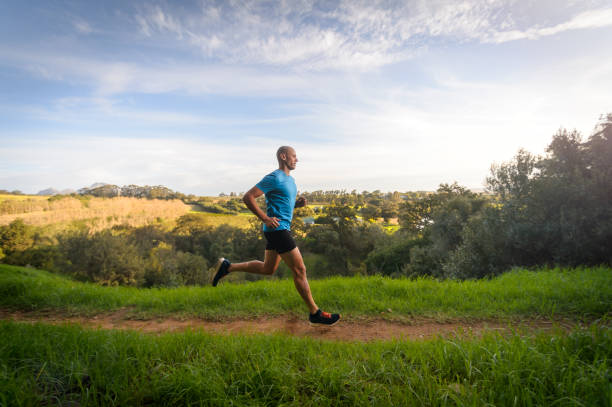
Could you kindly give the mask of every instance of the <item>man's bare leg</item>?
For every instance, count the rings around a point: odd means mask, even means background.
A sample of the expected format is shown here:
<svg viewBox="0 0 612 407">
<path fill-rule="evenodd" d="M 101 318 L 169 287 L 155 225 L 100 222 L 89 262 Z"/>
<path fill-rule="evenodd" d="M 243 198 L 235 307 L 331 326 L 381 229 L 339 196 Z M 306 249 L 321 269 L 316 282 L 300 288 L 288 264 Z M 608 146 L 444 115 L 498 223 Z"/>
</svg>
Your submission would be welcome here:
<svg viewBox="0 0 612 407">
<path fill-rule="evenodd" d="M 318 308 L 313 299 L 306 274 L 306 268 L 304 264 L 302 256 L 298 248 L 297 247 L 290 251 L 280 254 L 280 256 L 293 272 L 294 285 L 308 307 L 311 314 L 317 312 Z"/>
<path fill-rule="evenodd" d="M 228 271 L 230 272 L 234 272 L 238 271 L 266 275 L 270 275 L 274 273 L 278 267 L 281 259 L 281 256 L 274 250 L 265 250 L 264 262 L 256 260 L 240 263 L 233 263 L 229 266 Z"/>
</svg>

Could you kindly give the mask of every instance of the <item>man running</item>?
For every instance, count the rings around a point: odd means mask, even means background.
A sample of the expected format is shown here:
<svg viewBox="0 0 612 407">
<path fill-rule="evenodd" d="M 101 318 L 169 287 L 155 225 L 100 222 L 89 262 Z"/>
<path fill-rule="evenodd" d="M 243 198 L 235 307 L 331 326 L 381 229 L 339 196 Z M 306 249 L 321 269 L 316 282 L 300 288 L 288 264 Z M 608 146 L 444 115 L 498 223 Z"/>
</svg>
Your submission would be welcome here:
<svg viewBox="0 0 612 407">
<path fill-rule="evenodd" d="M 226 259 L 222 258 L 217 262 L 212 285 L 217 286 L 219 280 L 230 273 L 239 271 L 265 275 L 272 275 L 278 267 L 281 259 L 292 269 L 295 287 L 309 308 L 309 322 L 314 325 L 333 325 L 340 319 L 340 315 L 321 311 L 314 302 L 310 289 L 302 256 L 291 235 L 290 228 L 294 208 L 306 206 L 306 198 L 301 197 L 296 201 L 297 190 L 294 178 L 288 174 L 294 170 L 298 161 L 295 150 L 288 146 L 282 146 L 277 151 L 276 155 L 279 165 L 278 169 L 267 175 L 244 195 L 243 200 L 248 208 L 264 223 L 263 230 L 267 243 L 263 262 L 256 260 L 233 264 Z M 263 194 L 266 196 L 267 214 L 256 204 L 256 198 Z"/>
</svg>

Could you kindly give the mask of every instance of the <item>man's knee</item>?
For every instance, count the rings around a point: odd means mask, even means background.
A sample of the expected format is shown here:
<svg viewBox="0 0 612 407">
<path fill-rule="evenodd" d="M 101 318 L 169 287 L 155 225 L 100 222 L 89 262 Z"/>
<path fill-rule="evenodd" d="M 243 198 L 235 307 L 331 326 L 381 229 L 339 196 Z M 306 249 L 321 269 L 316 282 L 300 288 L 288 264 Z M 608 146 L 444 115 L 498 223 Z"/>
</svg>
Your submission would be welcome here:
<svg viewBox="0 0 612 407">
<path fill-rule="evenodd" d="M 264 266 L 263 270 L 263 274 L 268 275 L 273 275 L 276 270 L 276 269 L 273 264 L 269 266 Z"/>
<path fill-rule="evenodd" d="M 306 277 L 306 269 L 305 265 L 301 264 L 303 265 L 298 265 L 294 266 L 292 270 L 294 274 L 294 278 L 296 278 L 301 279 Z"/>
</svg>

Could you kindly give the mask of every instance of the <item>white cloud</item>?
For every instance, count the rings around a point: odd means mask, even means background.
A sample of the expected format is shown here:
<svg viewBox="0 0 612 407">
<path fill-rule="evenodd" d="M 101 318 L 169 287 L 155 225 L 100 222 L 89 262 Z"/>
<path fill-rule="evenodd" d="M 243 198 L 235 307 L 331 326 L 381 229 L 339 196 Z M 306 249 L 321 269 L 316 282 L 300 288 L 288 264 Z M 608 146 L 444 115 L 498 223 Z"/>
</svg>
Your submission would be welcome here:
<svg viewBox="0 0 612 407">
<path fill-rule="evenodd" d="M 531 40 L 553 35 L 566 31 L 583 29 L 607 27 L 612 25 L 612 7 L 606 9 L 590 10 L 579 14 L 567 21 L 553 26 L 540 28 L 535 27 L 524 30 L 494 31 L 486 41 L 498 43 L 523 39 L 529 39 Z"/>
<path fill-rule="evenodd" d="M 155 132 L 155 137 L 135 138 L 124 134 L 121 138 L 87 137 L 76 139 L 72 136 L 50 135 L 52 142 L 45 144 L 12 141 L 0 149 L 0 161 L 10 164 L 14 162 L 31 169 L 29 173 L 4 171 L 0 184 L 10 188 L 24 188 L 26 177 L 42 189 L 49 186 L 75 188 L 96 181 L 116 183 L 163 184 L 182 191 L 203 194 L 246 190 L 275 166 L 274 151 L 281 144 L 295 145 L 300 162 L 294 174 L 301 190 L 331 189 L 432 190 L 440 183 L 457 181 L 469 187 L 480 188 L 491 163 L 509 160 L 521 146 L 540 155 L 558 127 L 576 128 L 587 136 L 599 115 L 612 110 L 607 91 L 612 87 L 612 65 L 610 61 L 596 65 L 585 59 L 548 71 L 545 78 L 538 75 L 523 83 L 470 82 L 452 77 L 439 77 L 439 87 L 417 90 L 366 90 L 369 100 L 359 105 L 352 104 L 349 96 L 345 101 L 321 102 L 302 109 L 321 125 L 323 140 L 294 139 L 290 133 L 278 133 L 276 137 L 260 138 L 247 134 L 240 139 L 194 140 L 177 137 L 174 133 Z M 125 116 L 127 120 L 143 124 L 154 119 L 156 112 L 125 111 L 106 99 L 84 100 L 62 99 L 57 104 L 67 111 L 83 104 L 99 105 L 112 118 Z M 190 124 L 190 118 L 168 114 L 159 118 L 173 123 L 180 129 Z M 287 118 L 289 126 L 299 126 L 299 119 Z M 566 77 L 576 72 L 574 83 L 567 83 Z M 35 171 L 40 163 L 45 163 L 46 168 Z"/>
<path fill-rule="evenodd" d="M 178 190 L 203 194 L 245 190 L 275 166 L 274 153 L 279 144 L 295 144 L 301 161 L 295 174 L 301 189 L 434 189 L 438 183 L 457 181 L 471 187 L 479 187 L 493 161 L 509 160 L 520 146 L 539 154 L 559 126 L 576 127 L 587 135 L 599 114 L 612 111 L 609 95 L 612 84 L 612 60 L 603 52 L 565 56 L 545 65 L 527 64 L 526 72 L 512 72 L 512 67 L 477 78 L 483 67 L 472 64 L 466 76 L 452 65 L 452 58 L 436 62 L 423 58 L 414 62 L 427 78 L 412 82 L 398 72 L 400 65 L 388 70 L 374 68 L 402 60 L 437 41 L 507 42 L 513 39 L 535 39 L 571 30 L 610 26 L 610 9 L 562 12 L 546 20 L 534 15 L 527 19 L 513 7 L 520 2 L 432 1 L 398 2 L 393 9 L 378 1 L 347 1 L 328 11 L 309 1 L 280 3 L 274 8 L 261 8 L 261 2 L 221 2 L 195 12 L 154 5 L 135 17 L 146 44 L 128 44 L 142 52 L 136 57 L 119 53 L 111 57 L 50 46 L 45 50 L 0 45 L 1 65 L 26 69 L 35 76 L 70 85 L 58 92 L 54 102 L 37 105 L 38 95 L 31 95 L 27 106 L 2 106 L 3 111 L 18 112 L 21 126 L 33 119 L 50 121 L 67 132 L 33 131 L 34 143 L 26 133 L 0 133 L 1 187 L 36 190 L 51 186 L 76 188 L 97 181 L 117 183 L 163 184 Z M 234 106 L 223 108 L 224 118 L 174 108 L 169 99 L 202 107 L 217 95 L 235 97 L 236 104 L 255 101 L 273 110 L 267 103 L 275 96 L 284 110 L 258 120 L 243 116 Z M 318 132 L 310 140 L 293 136 L 311 123 Z M 102 136 L 98 123 L 115 125 L 115 139 Z M 184 50 L 197 49 L 205 58 L 184 58 Z M 128 101 L 132 94 L 152 105 L 133 105 Z M 284 138 L 260 138 L 264 132 Z M 209 127 L 223 130 L 203 135 Z M 155 54 L 148 54 L 149 46 L 158 47 Z"/>
<path fill-rule="evenodd" d="M 85 21 L 80 19 L 77 19 L 73 21 L 74 28 L 80 33 L 85 34 L 89 34 L 93 32 L 94 31 L 90 24 L 89 23 Z"/>
<path fill-rule="evenodd" d="M 55 55 L 41 50 L 35 53 L 28 50 L 3 49 L 0 45 L 0 53 L 5 61 L 21 67 L 36 75 L 49 79 L 75 84 L 84 84 L 92 88 L 98 97 L 131 92 L 156 94 L 161 93 L 178 92 L 190 94 L 258 95 L 265 97 L 294 94 L 306 95 L 317 91 L 311 87 L 308 76 L 292 73 L 277 73 L 251 67 L 224 65 L 203 65 L 191 63 L 172 63 L 145 64 L 126 62 L 120 62 L 67 55 Z M 325 82 L 329 80 L 320 75 L 318 80 Z"/>
<path fill-rule="evenodd" d="M 134 16 L 144 34 L 150 37 L 154 33 L 161 35 L 171 34 L 184 46 L 196 47 L 206 56 L 215 60 L 233 64 L 257 64 L 286 66 L 300 70 L 369 70 L 409 58 L 432 41 L 440 40 L 460 42 L 472 40 L 497 43 L 523 39 L 535 39 L 569 30 L 605 27 L 612 25 L 612 9 L 606 8 L 583 10 L 572 16 L 575 5 L 562 3 L 556 4 L 559 10 L 568 9 L 563 15 L 565 20 L 553 25 L 543 27 L 537 17 L 526 26 L 515 23 L 526 20 L 525 15 L 536 11 L 534 7 L 515 7 L 516 2 L 499 0 L 482 1 L 470 0 L 459 2 L 443 0 L 433 1 L 417 0 L 406 2 L 344 0 L 330 10 L 314 1 L 265 3 L 255 1 L 233 2 L 213 6 L 203 3 L 201 10 L 187 13 L 156 5 Z"/>
<path fill-rule="evenodd" d="M 152 27 L 160 34 L 174 34 L 178 40 L 184 39 L 187 44 L 200 48 L 204 55 L 232 64 L 261 64 L 290 66 L 316 70 L 334 68 L 368 69 L 406 58 L 411 52 L 396 47 L 400 44 L 380 29 L 392 27 L 381 23 L 376 32 L 368 31 L 366 26 L 360 23 L 350 27 L 351 21 L 341 19 L 339 15 L 318 10 L 312 2 L 289 2 L 270 7 L 258 2 L 246 2 L 234 7 L 216 7 L 204 5 L 198 16 L 169 17 L 159 18 L 173 14 L 171 10 L 162 11 L 159 5 L 135 17 L 140 24 L 143 34 L 152 36 Z M 329 20 L 328 27 L 319 24 L 318 19 Z M 168 19 L 174 24 L 165 24 Z"/>
</svg>

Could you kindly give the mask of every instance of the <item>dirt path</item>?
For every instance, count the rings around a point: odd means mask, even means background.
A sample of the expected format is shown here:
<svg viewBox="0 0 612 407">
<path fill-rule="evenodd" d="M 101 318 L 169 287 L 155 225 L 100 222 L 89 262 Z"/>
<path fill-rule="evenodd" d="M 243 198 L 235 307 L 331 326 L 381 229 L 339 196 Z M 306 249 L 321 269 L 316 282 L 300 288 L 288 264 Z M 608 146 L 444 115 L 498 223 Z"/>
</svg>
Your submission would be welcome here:
<svg viewBox="0 0 612 407">
<path fill-rule="evenodd" d="M 291 315 L 249 319 L 233 319 L 219 322 L 193 318 L 186 319 L 168 318 L 158 318 L 146 320 L 128 319 L 126 309 L 114 312 L 101 314 L 91 317 L 80 317 L 66 316 L 56 312 L 34 313 L 19 311 L 0 310 L 0 319 L 27 322 L 42 322 L 54 324 L 73 323 L 92 328 L 130 330 L 157 334 L 161 333 L 183 331 L 189 329 L 198 329 L 217 334 L 262 334 L 281 333 L 294 336 L 316 338 L 325 340 L 348 341 L 363 341 L 400 339 L 421 340 L 431 338 L 439 335 L 447 337 L 458 335 L 480 335 L 487 331 L 510 332 L 515 329 L 531 332 L 556 329 L 567 331 L 576 326 L 576 322 L 564 320 L 555 321 L 545 320 L 530 320 L 512 323 L 491 320 L 481 321 L 454 321 L 443 323 L 425 319 L 415 319 L 404 323 L 381 320 L 343 321 L 332 327 L 311 327 L 306 320 Z"/>
</svg>

